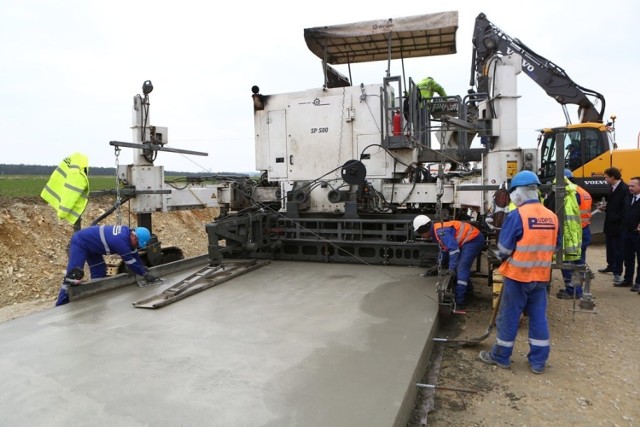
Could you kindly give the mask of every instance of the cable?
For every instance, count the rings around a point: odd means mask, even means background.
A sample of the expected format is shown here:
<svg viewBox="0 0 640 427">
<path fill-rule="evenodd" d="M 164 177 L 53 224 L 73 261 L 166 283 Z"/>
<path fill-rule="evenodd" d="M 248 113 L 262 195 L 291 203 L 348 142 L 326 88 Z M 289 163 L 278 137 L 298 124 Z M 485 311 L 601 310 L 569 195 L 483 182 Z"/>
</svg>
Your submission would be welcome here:
<svg viewBox="0 0 640 427">
<path fill-rule="evenodd" d="M 307 187 L 308 187 L 316 183 L 321 181 L 322 179 L 323 178 L 344 167 L 344 165 L 341 165 L 337 167 L 326 173 L 320 177 L 310 181 L 302 186 L 296 189 L 292 189 L 290 193 L 292 196 L 299 193 Z M 284 199 L 288 196 L 285 195 L 281 200 L 281 201 L 286 200 Z"/>
<path fill-rule="evenodd" d="M 390 207 L 393 203 L 393 198 L 395 190 L 395 178 L 392 182 L 391 195 L 391 199 L 389 203 Z M 395 174 L 396 166 L 398 161 L 394 156 L 394 161 L 393 172 L 392 176 L 396 175 Z"/>
<path fill-rule="evenodd" d="M 363 93 L 360 98 L 361 102 L 365 102 L 368 109 L 371 117 L 376 125 L 376 127 L 379 133 L 381 132 L 380 126 L 379 125 L 375 120 L 376 117 L 371 110 L 371 109 L 370 105 L 366 102 L 365 101 L 367 97 L 371 96 L 374 97 L 380 97 L 380 95 L 371 95 L 365 94 Z"/>
<path fill-rule="evenodd" d="M 489 95 L 490 101 L 488 104 L 491 111 L 491 117 L 495 119 L 496 117 L 497 119 L 497 114 L 495 110 L 495 106 L 493 101 L 495 92 L 495 82 L 496 78 L 495 77 L 497 70 L 497 65 L 497 64 L 493 66 L 492 88 L 491 86 Z M 491 62 L 498 62 L 498 61 L 502 62 L 501 58 L 497 56 L 495 56 L 490 60 L 489 67 L 491 64 Z"/>
<path fill-rule="evenodd" d="M 145 141 L 146 131 L 148 123 L 149 109 L 149 98 L 148 94 L 146 94 L 142 103 L 142 107 L 143 121 L 141 132 L 141 140 L 144 144 Z M 157 157 L 158 151 L 153 149 L 150 154 L 143 149 L 143 156 L 148 162 L 153 164 Z"/>
<path fill-rule="evenodd" d="M 367 149 L 373 146 L 379 147 L 386 151 L 394 160 L 403 165 L 408 167 L 411 166 L 403 162 L 398 158 L 390 151 L 386 148 L 381 145 L 382 144 L 371 144 L 363 148 L 363 149 L 360 154 L 360 158 L 361 160 L 364 154 Z"/>
<path fill-rule="evenodd" d="M 179 154 L 184 158 L 200 168 L 204 171 L 209 172 L 211 172 L 211 170 L 206 168 L 195 161 L 186 155 L 181 153 L 177 153 Z"/>
</svg>

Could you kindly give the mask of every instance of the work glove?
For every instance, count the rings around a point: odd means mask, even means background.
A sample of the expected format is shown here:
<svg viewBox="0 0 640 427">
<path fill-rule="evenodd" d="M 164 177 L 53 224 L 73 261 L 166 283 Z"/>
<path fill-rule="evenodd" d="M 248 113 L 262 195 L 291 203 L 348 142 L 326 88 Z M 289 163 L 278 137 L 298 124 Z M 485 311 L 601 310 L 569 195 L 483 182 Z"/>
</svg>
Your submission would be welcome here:
<svg viewBox="0 0 640 427">
<path fill-rule="evenodd" d="M 435 265 L 428 268 L 427 269 L 422 275 L 424 277 L 430 276 L 434 276 L 438 274 L 439 265 Z"/>
<path fill-rule="evenodd" d="M 81 284 L 82 283 L 82 279 L 84 276 L 84 272 L 81 268 L 75 267 L 67 275 L 64 280 L 64 284 L 65 283 L 71 286 L 76 286 Z"/>
<path fill-rule="evenodd" d="M 487 254 L 490 262 L 494 265 L 500 265 L 508 256 L 499 251 L 497 248 L 490 248 L 487 250 Z"/>
<path fill-rule="evenodd" d="M 160 279 L 150 272 L 148 272 L 144 275 L 144 279 L 145 279 L 147 283 L 153 283 L 159 280 Z"/>
</svg>

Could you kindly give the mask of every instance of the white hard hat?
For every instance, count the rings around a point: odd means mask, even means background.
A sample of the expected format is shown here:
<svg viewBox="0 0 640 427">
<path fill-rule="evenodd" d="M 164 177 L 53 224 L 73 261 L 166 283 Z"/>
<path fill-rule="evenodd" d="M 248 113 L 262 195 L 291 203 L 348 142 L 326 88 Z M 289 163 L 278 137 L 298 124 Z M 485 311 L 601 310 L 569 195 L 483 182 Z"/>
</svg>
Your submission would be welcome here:
<svg viewBox="0 0 640 427">
<path fill-rule="evenodd" d="M 431 220 L 428 216 L 424 215 L 419 215 L 415 217 L 413 221 L 413 225 L 414 231 L 416 231 L 421 227 L 431 222 Z"/>
</svg>

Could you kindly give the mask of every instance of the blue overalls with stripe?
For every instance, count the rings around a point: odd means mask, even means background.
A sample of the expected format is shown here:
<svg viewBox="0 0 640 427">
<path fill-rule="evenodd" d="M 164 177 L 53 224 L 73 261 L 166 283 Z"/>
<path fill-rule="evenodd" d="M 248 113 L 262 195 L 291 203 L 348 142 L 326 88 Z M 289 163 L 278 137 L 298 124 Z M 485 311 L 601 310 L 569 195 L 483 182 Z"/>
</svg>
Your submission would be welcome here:
<svg viewBox="0 0 640 427">
<path fill-rule="evenodd" d="M 115 254 L 119 255 L 127 267 L 135 273 L 142 276 L 147 273 L 136 249 L 132 248 L 130 238 L 131 229 L 126 226 L 117 226 L 101 225 L 87 227 L 75 233 L 71 238 L 69 252 L 69 260 L 66 272 L 67 278 L 75 268 L 83 269 L 86 261 L 90 270 L 91 279 L 106 277 L 107 273 L 107 267 L 103 255 Z M 56 305 L 60 305 L 68 303 L 67 283 L 63 283 Z"/>
</svg>

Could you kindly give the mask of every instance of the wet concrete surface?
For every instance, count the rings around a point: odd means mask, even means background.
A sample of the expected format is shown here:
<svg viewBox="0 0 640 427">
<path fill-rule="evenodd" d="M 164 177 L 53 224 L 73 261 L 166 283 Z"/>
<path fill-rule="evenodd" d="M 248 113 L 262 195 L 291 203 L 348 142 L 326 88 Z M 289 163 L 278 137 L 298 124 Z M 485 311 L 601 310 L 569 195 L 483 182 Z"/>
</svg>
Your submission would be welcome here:
<svg viewBox="0 0 640 427">
<path fill-rule="evenodd" d="M 132 303 L 158 292 L 192 273 L 194 269 L 167 276 L 164 285 L 142 288 L 131 285 L 0 324 L 0 413 L 1 425 L 94 426 L 376 426 L 405 425 L 414 404 L 416 382 L 422 377 L 431 348 L 430 341 L 437 325 L 436 279 L 419 277 L 422 269 L 412 268 L 279 261 L 157 310 L 134 308 Z"/>
</svg>

